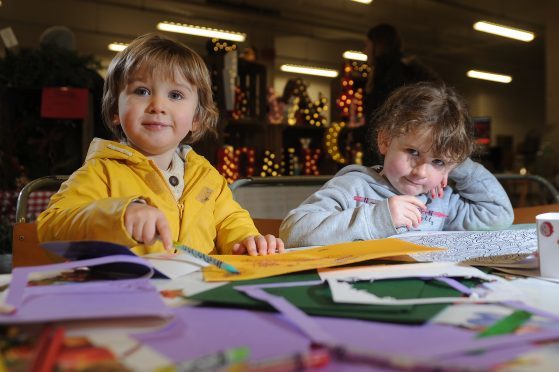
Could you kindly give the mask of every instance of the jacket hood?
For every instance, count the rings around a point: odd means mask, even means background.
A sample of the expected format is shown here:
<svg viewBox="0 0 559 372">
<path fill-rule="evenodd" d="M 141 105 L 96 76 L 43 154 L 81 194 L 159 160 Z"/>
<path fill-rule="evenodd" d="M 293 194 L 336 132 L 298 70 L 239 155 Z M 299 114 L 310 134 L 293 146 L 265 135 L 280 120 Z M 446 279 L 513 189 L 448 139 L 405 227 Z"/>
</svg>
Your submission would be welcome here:
<svg viewBox="0 0 559 372">
<path fill-rule="evenodd" d="M 357 165 L 353 164 L 355 165 L 350 165 L 343 168 L 335 174 L 336 177 L 344 175 L 350 173 L 355 176 L 357 176 L 367 180 L 371 179 L 375 183 L 387 183 L 385 179 L 380 175 L 380 171 L 382 170 L 382 166 L 378 165 L 377 166 L 369 167 L 361 165 Z"/>
<path fill-rule="evenodd" d="M 90 144 L 86 158 L 86 161 L 93 159 L 104 159 L 123 160 L 136 164 L 147 160 L 146 156 L 126 144 L 98 138 L 94 138 Z M 179 154 L 184 160 L 191 147 L 187 145 L 180 146 Z"/>
<path fill-rule="evenodd" d="M 86 161 L 94 159 L 104 159 L 125 160 L 130 161 L 136 158 L 138 163 L 140 158 L 145 158 L 145 156 L 127 145 L 117 142 L 98 138 L 94 138 L 90 144 L 86 158 Z"/>
<path fill-rule="evenodd" d="M 348 175 L 359 178 L 366 182 L 380 197 L 387 198 L 396 195 L 400 195 L 400 193 L 391 185 L 387 179 L 383 177 L 380 173 L 383 167 L 380 165 L 369 167 L 361 165 L 350 165 L 341 169 L 335 176 L 336 177 L 344 175 Z M 351 181 L 351 178 L 347 179 Z M 351 188 L 351 185 L 347 186 Z"/>
</svg>

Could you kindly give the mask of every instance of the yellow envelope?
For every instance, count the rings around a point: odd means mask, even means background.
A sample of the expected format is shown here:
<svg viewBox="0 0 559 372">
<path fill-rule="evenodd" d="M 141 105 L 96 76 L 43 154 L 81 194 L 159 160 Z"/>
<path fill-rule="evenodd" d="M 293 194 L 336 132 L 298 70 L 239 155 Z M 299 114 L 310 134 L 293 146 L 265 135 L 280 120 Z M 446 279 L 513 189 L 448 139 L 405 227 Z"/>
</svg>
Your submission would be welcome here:
<svg viewBox="0 0 559 372">
<path fill-rule="evenodd" d="M 230 281 L 254 279 L 313 269 L 343 265 L 383 257 L 442 250 L 442 249 L 423 246 L 393 238 L 352 242 L 329 245 L 303 250 L 292 251 L 287 253 L 268 256 L 224 255 L 218 255 L 219 259 L 232 265 L 239 270 L 241 274 L 231 274 L 212 265 L 203 268 L 204 277 L 205 281 Z"/>
</svg>

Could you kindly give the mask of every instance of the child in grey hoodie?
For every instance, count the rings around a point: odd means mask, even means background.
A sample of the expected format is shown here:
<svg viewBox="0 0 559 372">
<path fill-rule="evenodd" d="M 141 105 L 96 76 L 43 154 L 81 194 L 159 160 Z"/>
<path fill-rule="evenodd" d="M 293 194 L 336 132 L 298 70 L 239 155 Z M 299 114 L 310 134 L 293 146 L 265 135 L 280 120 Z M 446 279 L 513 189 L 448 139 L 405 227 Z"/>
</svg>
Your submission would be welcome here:
<svg viewBox="0 0 559 372">
<path fill-rule="evenodd" d="M 505 191 L 495 177 L 485 167 L 469 159 L 474 147 L 473 128 L 464 102 L 453 89 L 439 83 L 420 83 L 403 87 L 394 92 L 380 109 L 376 117 L 378 151 L 384 158 L 384 165 L 371 167 L 352 165 L 345 167 L 320 189 L 287 215 L 280 228 L 280 236 L 289 247 L 320 245 L 359 240 L 381 239 L 412 230 L 487 230 L 508 228 L 512 223 L 514 215 L 510 201 Z"/>
</svg>

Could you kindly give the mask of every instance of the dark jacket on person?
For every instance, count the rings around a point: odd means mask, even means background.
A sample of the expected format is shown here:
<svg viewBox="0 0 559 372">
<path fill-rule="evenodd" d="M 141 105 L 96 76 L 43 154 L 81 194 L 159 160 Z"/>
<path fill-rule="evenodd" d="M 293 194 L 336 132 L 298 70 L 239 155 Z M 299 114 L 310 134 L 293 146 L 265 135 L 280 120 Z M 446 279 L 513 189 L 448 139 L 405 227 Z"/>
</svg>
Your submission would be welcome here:
<svg viewBox="0 0 559 372">
<path fill-rule="evenodd" d="M 364 138 L 363 157 L 363 165 L 370 166 L 380 164 L 380 160 L 376 148 L 376 138 L 374 118 L 376 112 L 392 92 L 398 88 L 405 85 L 426 81 L 437 81 L 442 80 L 435 72 L 425 65 L 414 56 L 406 56 L 402 53 L 380 55 L 375 59 L 374 68 L 372 79 L 368 81 L 363 103 L 364 109 L 365 125 L 357 130 L 356 138 Z"/>
</svg>

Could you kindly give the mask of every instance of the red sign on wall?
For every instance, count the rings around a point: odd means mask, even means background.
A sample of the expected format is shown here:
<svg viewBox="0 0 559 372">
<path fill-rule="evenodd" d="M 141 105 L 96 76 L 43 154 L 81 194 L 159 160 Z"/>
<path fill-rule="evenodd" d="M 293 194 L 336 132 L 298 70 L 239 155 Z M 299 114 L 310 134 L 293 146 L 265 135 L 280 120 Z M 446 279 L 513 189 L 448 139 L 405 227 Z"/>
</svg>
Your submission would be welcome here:
<svg viewBox="0 0 559 372">
<path fill-rule="evenodd" d="M 41 110 L 41 117 L 45 118 L 66 119 L 83 119 L 87 115 L 88 109 L 88 90 L 85 88 L 59 87 L 46 87 L 42 89 Z"/>
</svg>

